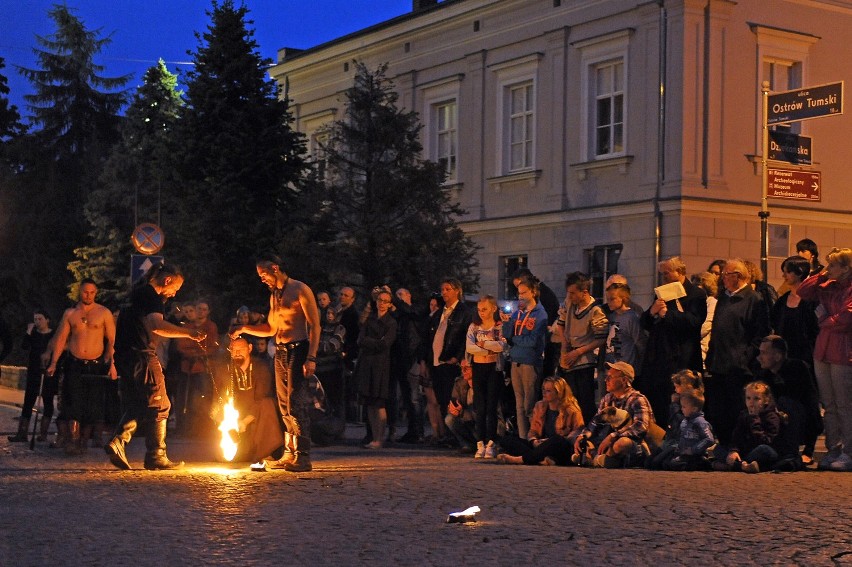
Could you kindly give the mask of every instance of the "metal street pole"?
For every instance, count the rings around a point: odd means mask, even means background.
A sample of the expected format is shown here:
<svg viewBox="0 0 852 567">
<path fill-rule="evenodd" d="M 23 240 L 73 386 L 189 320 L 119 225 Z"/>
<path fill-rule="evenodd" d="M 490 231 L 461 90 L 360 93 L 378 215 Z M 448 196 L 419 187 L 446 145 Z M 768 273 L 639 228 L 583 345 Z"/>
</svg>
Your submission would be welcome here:
<svg viewBox="0 0 852 567">
<path fill-rule="evenodd" d="M 768 277 L 768 255 L 769 251 L 768 232 L 768 219 L 770 215 L 768 208 L 768 171 L 767 167 L 768 145 L 768 105 L 769 81 L 762 81 L 763 102 L 762 115 L 762 187 L 761 211 L 758 213 L 761 220 L 761 269 L 764 275 L 764 279 Z"/>
</svg>

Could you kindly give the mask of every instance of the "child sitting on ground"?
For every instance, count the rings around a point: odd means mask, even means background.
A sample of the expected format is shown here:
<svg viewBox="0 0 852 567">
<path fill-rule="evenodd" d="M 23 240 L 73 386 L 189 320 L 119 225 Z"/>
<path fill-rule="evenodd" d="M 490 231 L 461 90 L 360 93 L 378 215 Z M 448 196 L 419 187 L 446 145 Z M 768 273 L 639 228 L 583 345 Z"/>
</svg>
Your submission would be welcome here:
<svg viewBox="0 0 852 567">
<path fill-rule="evenodd" d="M 663 463 L 675 457 L 680 437 L 680 428 L 684 418 L 680 403 L 680 397 L 683 392 L 690 391 L 703 395 L 704 387 L 701 374 L 688 370 L 682 370 L 672 375 L 671 379 L 674 390 L 669 408 L 669 413 L 665 437 L 660 450 L 654 453 L 648 463 L 648 468 L 652 470 L 661 470 Z"/>
<path fill-rule="evenodd" d="M 787 415 L 777 409 L 770 387 L 763 382 L 751 382 L 744 387 L 746 410 L 741 412 L 734 429 L 730 448 L 725 463 L 727 470 L 741 471 L 749 473 L 755 473 L 769 471 L 782 459 L 789 459 L 798 456 L 798 447 L 795 441 L 796 435 L 791 437 L 785 429 L 787 421 Z"/>
<path fill-rule="evenodd" d="M 709 469 L 708 451 L 716 443 L 710 424 L 705 418 L 702 410 L 704 405 L 704 397 L 702 393 L 692 390 L 684 390 L 679 393 L 681 411 L 684 417 L 679 427 L 679 438 L 677 447 L 673 455 L 662 463 L 663 469 L 675 471 L 684 471 L 705 470 Z"/>
</svg>

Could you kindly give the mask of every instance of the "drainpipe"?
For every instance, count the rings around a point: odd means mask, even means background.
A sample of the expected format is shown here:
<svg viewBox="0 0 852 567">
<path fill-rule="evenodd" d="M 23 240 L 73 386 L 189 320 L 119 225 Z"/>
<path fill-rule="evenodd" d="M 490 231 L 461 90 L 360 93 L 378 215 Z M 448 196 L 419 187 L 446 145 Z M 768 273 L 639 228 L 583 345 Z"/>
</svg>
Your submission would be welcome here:
<svg viewBox="0 0 852 567">
<path fill-rule="evenodd" d="M 654 214 L 654 264 L 652 280 L 652 287 L 657 286 L 657 266 L 661 259 L 662 233 L 662 223 L 663 217 L 659 204 L 665 173 L 665 126 L 666 96 L 667 46 L 667 12 L 665 6 L 665 0 L 658 0 L 659 10 L 659 90 L 658 94 L 659 98 L 657 133 L 657 169 L 655 193 L 653 200 Z"/>
</svg>

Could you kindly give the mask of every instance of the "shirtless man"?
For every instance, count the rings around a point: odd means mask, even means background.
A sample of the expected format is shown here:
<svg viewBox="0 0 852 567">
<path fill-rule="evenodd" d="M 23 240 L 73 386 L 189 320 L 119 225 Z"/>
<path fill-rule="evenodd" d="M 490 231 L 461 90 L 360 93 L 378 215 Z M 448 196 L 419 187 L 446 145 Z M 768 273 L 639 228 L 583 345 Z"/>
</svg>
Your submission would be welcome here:
<svg viewBox="0 0 852 567">
<path fill-rule="evenodd" d="M 58 326 L 53 343 L 51 362 L 46 371 L 49 376 L 54 376 L 59 359 L 67 345 L 68 353 L 64 363 L 64 378 L 62 382 L 60 412 L 57 422 L 65 424 L 60 427 L 66 429 L 65 452 L 72 455 L 80 453 L 95 427 L 102 429 L 105 422 L 105 400 L 107 384 L 103 377 L 107 376 L 114 381 L 118 378 L 113 358 L 115 335 L 115 325 L 112 313 L 105 307 L 96 303 L 97 285 L 93 280 L 86 278 L 79 283 L 79 300 L 75 307 L 66 310 Z"/>
<path fill-rule="evenodd" d="M 290 278 L 284 271 L 283 263 L 276 255 L 262 256 L 256 263 L 256 269 L 261 281 L 269 287 L 271 293 L 269 314 L 265 323 L 238 327 L 230 335 L 232 340 L 244 333 L 261 337 L 274 337 L 276 348 L 274 363 L 275 379 L 279 410 L 286 430 L 284 456 L 273 464 L 273 468 L 282 468 L 290 472 L 304 472 L 312 470 L 310 458 L 310 428 L 309 411 L 311 400 L 308 390 L 306 376 L 314 375 L 316 368 L 316 357 L 320 341 L 321 329 L 318 309 L 312 290 L 304 283 Z"/>
</svg>

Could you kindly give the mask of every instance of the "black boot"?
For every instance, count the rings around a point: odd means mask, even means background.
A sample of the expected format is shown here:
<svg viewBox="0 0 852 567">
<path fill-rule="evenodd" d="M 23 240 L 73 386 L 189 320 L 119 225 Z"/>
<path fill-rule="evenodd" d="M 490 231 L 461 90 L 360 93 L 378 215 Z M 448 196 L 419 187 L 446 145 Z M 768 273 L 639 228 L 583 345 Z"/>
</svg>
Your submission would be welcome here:
<svg viewBox="0 0 852 567">
<path fill-rule="evenodd" d="M 17 434 L 11 436 L 7 436 L 8 441 L 13 442 L 28 442 L 28 436 L 27 432 L 29 427 L 30 420 L 29 416 L 20 418 Z"/>
<path fill-rule="evenodd" d="M 79 421 L 69 420 L 68 423 L 68 438 L 64 448 L 65 454 L 72 456 L 81 454 L 81 433 Z"/>
<path fill-rule="evenodd" d="M 172 470 L 183 466 L 184 462 L 173 462 L 168 459 L 166 452 L 166 445 L 165 440 L 167 429 L 167 419 L 155 420 L 150 424 L 146 442 L 147 451 L 144 462 L 144 468 L 150 470 Z"/>
<path fill-rule="evenodd" d="M 307 472 L 312 470 L 312 466 L 310 458 L 310 448 L 311 444 L 310 437 L 304 436 L 295 437 L 296 442 L 295 451 L 295 457 L 291 463 L 285 464 L 284 469 L 289 472 Z"/>
<path fill-rule="evenodd" d="M 52 418 L 43 416 L 41 419 L 39 435 L 37 437 L 37 441 L 42 442 L 46 441 L 48 437 L 48 432 Z"/>
<path fill-rule="evenodd" d="M 122 470 L 131 470 L 131 467 L 127 459 L 125 450 L 126 446 L 130 441 L 137 428 L 137 422 L 134 418 L 126 421 L 123 419 L 115 436 L 111 441 L 104 446 L 105 451 L 113 465 Z"/>
</svg>

